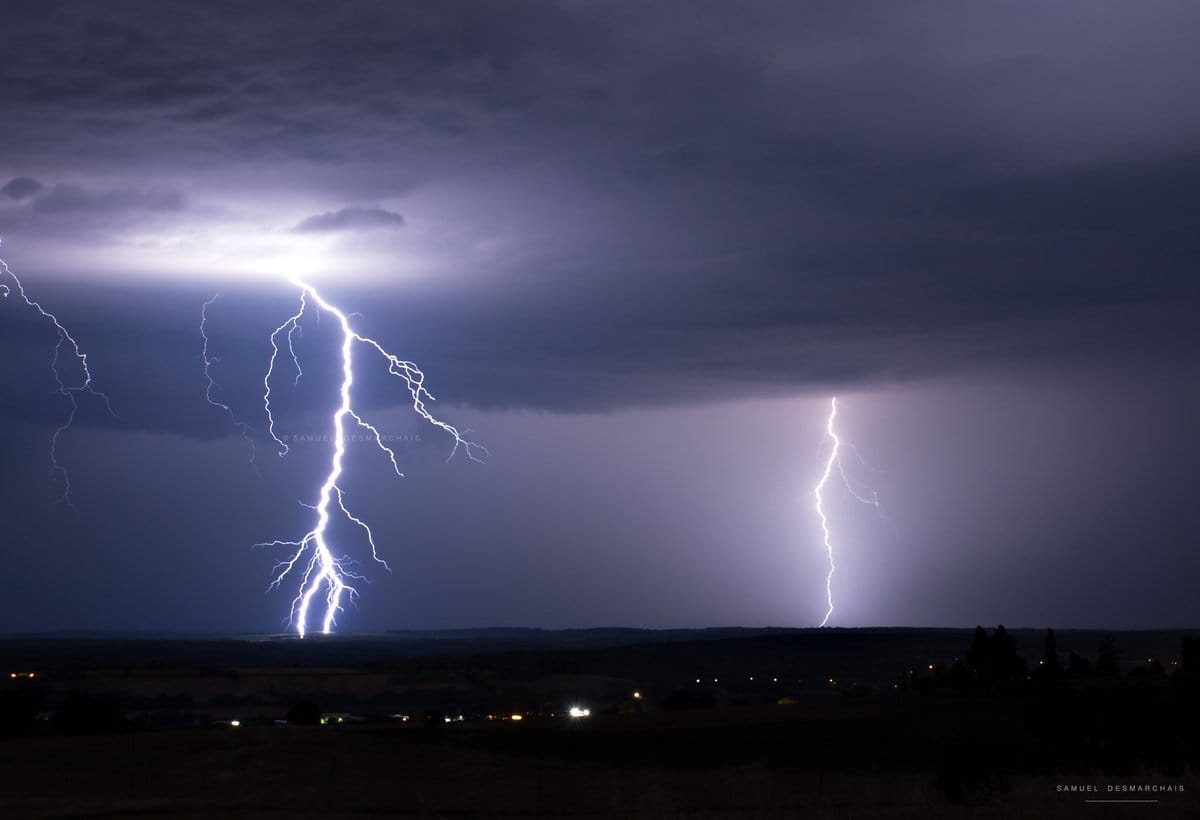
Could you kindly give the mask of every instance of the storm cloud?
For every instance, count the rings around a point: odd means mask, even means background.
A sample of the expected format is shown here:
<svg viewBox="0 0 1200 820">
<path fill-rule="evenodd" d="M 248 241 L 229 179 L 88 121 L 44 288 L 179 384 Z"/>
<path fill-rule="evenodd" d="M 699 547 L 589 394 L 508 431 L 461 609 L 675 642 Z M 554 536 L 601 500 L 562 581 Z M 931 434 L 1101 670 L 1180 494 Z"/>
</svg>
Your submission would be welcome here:
<svg viewBox="0 0 1200 820">
<path fill-rule="evenodd" d="M 25 200 L 41 191 L 44 186 L 38 180 L 28 177 L 17 177 L 12 179 L 2 187 L 0 187 L 0 193 L 14 200 Z"/>
<path fill-rule="evenodd" d="M 401 215 L 379 208 L 348 207 L 339 210 L 310 216 L 297 224 L 293 230 L 299 233 L 315 233 L 353 231 L 394 230 L 404 226 L 404 220 Z"/>
<path fill-rule="evenodd" d="M 119 188 L 95 190 L 72 184 L 66 183 L 56 185 L 34 200 L 36 210 L 51 213 L 78 212 L 100 212 L 109 213 L 127 211 L 164 211 L 173 212 L 182 210 L 184 206 L 183 198 L 177 191 L 158 189 Z"/>
<path fill-rule="evenodd" d="M 399 314 L 436 315 L 443 336 L 434 360 L 467 358 L 459 340 L 471 339 L 471 362 L 506 379 L 461 379 L 462 398 L 482 404 L 603 407 L 711 392 L 733 371 L 751 392 L 952 372 L 982 364 L 1120 353 L 1130 341 L 1168 357 L 1195 339 L 1186 307 L 1195 303 L 1197 139 L 1200 135 L 1197 53 L 1183 32 L 1197 11 L 1187 4 L 1020 4 L 1002 9 L 974 4 L 860 4 L 852 14 L 823 4 L 758 3 L 737 11 L 719 4 L 579 5 L 450 3 L 435 13 L 421 4 L 315 4 L 282 16 L 269 7 L 124 3 L 20 7 L 7 22 L 14 46 L 0 72 L 9 121 L 0 145 L 12 172 L 53 164 L 102 182 L 57 184 L 33 201 L 39 213 L 124 213 L 119 230 L 138 233 L 137 212 L 160 218 L 187 205 L 191 212 L 163 247 L 183 254 L 241 226 L 261 234 L 342 235 L 344 280 L 368 282 L 410 256 L 424 277 L 387 305 Z M 546 394 L 519 372 L 531 347 L 571 386 Z M 141 265 L 168 272 L 173 261 L 148 255 Z M 372 207 L 331 207 L 345 198 L 387 203 Z M 37 234 L 37 221 L 22 213 L 20 227 Z M 595 385 L 626 371 L 601 396 Z"/>
</svg>

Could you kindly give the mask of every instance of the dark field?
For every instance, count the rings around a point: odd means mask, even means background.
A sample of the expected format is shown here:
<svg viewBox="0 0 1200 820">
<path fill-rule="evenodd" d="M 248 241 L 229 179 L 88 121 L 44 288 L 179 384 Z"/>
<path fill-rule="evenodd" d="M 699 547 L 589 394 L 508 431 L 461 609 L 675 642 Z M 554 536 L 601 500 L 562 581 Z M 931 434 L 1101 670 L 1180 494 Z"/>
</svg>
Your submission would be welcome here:
<svg viewBox="0 0 1200 820">
<path fill-rule="evenodd" d="M 972 817 L 1196 817 L 1200 689 L 1186 632 L 1114 632 L 1119 668 L 1105 671 L 1102 633 L 1065 631 L 1056 636 L 1063 669 L 1047 673 L 1042 631 L 1011 632 L 1020 667 L 1003 665 L 994 632 L 985 660 L 970 630 L 709 630 L 700 632 L 493 630 L 311 639 L 22 638 L 0 641 L 3 669 L 0 817 L 334 816 L 445 815 L 457 816 Z M 1152 803 L 1092 804 L 1087 799 L 1156 800 Z M 588 717 L 568 717 L 571 706 L 590 709 Z M 1067 786 L 1094 786 L 1093 793 L 1059 791 Z"/>
</svg>

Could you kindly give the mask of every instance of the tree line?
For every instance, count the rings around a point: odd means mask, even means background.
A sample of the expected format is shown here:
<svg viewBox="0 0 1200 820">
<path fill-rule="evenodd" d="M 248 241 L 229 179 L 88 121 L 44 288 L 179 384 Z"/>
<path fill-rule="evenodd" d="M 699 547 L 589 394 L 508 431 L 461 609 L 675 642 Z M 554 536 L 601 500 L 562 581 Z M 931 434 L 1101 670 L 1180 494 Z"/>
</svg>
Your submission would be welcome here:
<svg viewBox="0 0 1200 820">
<path fill-rule="evenodd" d="M 905 688 L 928 692 L 942 688 L 955 688 L 961 690 L 992 690 L 1018 687 L 1022 684 L 1077 679 L 1155 676 L 1165 676 L 1168 670 L 1157 657 L 1123 671 L 1122 656 L 1113 633 L 1104 633 L 1092 658 L 1088 658 L 1075 651 L 1068 652 L 1065 661 L 1058 650 L 1057 639 L 1053 629 L 1046 629 L 1041 656 L 1031 665 L 1017 650 L 1016 642 L 1003 625 L 999 625 L 990 633 L 978 625 L 963 658 L 950 664 L 931 664 L 928 669 L 906 669 L 900 677 Z M 1200 638 L 1183 637 L 1174 676 L 1184 681 L 1200 680 Z"/>
</svg>

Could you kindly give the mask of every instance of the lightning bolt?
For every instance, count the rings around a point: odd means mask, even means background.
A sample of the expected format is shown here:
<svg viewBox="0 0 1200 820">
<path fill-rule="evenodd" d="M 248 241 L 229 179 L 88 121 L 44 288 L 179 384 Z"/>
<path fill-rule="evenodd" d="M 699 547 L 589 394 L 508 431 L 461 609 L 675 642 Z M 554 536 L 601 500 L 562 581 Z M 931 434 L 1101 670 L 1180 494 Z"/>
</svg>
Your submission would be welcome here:
<svg viewBox="0 0 1200 820">
<path fill-rule="evenodd" d="M 291 547 L 291 554 L 275 566 L 271 589 L 279 588 L 285 578 L 295 570 L 300 576 L 299 590 L 292 601 L 289 621 L 302 639 L 307 634 L 311 608 L 319 595 L 322 602 L 321 632 L 331 633 L 337 613 L 343 611 L 343 600 L 355 601 L 359 594 L 351 582 L 367 580 L 351 569 L 355 562 L 347 556 L 337 557 L 330 545 L 327 532 L 331 519 L 339 514 L 362 530 L 371 551 L 372 559 L 390 571 L 388 564 L 380 557 L 371 527 L 347 508 L 345 493 L 339 484 L 344 468 L 346 426 L 350 422 L 368 432 L 376 445 L 387 457 L 397 476 L 403 476 L 395 452 L 385 444 L 378 429 L 356 412 L 351 391 L 354 383 L 353 355 L 356 345 L 378 354 L 387 365 L 388 373 L 403 380 L 412 399 L 412 409 L 425 420 L 450 435 L 454 444 L 447 461 L 461 448 L 471 461 L 481 462 L 480 456 L 489 454 L 485 447 L 465 437 L 469 430 L 462 431 L 432 416 L 425 403 L 435 399 L 424 386 L 425 375 L 415 364 L 391 354 L 380 343 L 353 330 L 348 315 L 324 299 L 312 285 L 294 279 L 289 281 L 300 290 L 300 308 L 270 334 L 271 354 L 264 380 L 264 408 L 268 423 L 268 433 L 278 446 L 280 457 L 287 454 L 289 447 L 278 435 L 271 400 L 271 386 L 282 343 L 296 371 L 296 381 L 303 375 L 293 342 L 310 302 L 314 304 L 318 320 L 322 310 L 336 318 L 342 331 L 340 403 L 329 421 L 334 440 L 330 464 L 314 505 L 303 505 L 316 513 L 314 526 L 298 540 L 272 540 L 255 546 Z"/>
<path fill-rule="evenodd" d="M 238 418 L 230 405 L 215 398 L 213 392 L 217 387 L 210 369 L 216 360 L 209 355 L 209 339 L 206 329 L 208 319 L 207 310 L 218 298 L 220 294 L 216 294 L 202 304 L 201 313 L 200 333 L 202 340 L 201 356 L 203 361 L 203 371 L 207 381 L 205 396 L 209 404 L 225 411 L 234 426 L 238 429 L 250 448 L 250 461 L 251 465 L 261 481 L 261 475 L 258 471 L 256 460 L 256 447 L 254 443 L 249 425 Z"/>
<path fill-rule="evenodd" d="M 837 398 L 833 396 L 826 424 L 826 436 L 832 444 L 829 455 L 820 479 L 814 488 L 815 506 L 819 518 L 823 536 L 823 542 L 828 555 L 829 569 L 826 579 L 826 592 L 828 609 L 819 625 L 825 628 L 834 610 L 832 590 L 832 580 L 836 570 L 836 566 L 829 523 L 824 507 L 823 493 L 836 467 L 849 494 L 858 501 L 873 506 L 879 512 L 880 504 L 877 494 L 872 490 L 870 497 L 856 490 L 846 471 L 841 454 L 843 449 L 851 451 L 858 460 L 870 469 L 862 460 L 854 446 L 842 441 L 836 432 L 835 425 L 837 414 Z"/>
<path fill-rule="evenodd" d="M 56 393 L 64 397 L 69 403 L 69 409 L 66 419 L 52 434 L 50 448 L 51 475 L 61 476 L 63 493 L 59 500 L 74 508 L 71 496 L 72 488 L 68 471 L 57 459 L 58 446 L 64 433 L 72 427 L 79 408 L 78 394 L 87 393 L 102 400 L 108 413 L 114 416 L 108 396 L 92 387 L 92 375 L 85 355 L 76 340 L 53 313 L 49 312 L 39 303 L 28 296 L 21 281 L 2 258 L 0 259 L 1 279 L 5 277 L 11 279 L 13 286 L 0 281 L 0 296 L 7 298 L 14 292 L 29 307 L 35 310 L 53 325 L 58 335 L 58 340 L 50 360 L 50 369 L 57 385 Z M 65 381 L 59 367 L 60 359 L 66 347 L 78 365 L 80 380 L 79 385 L 71 385 Z"/>
</svg>

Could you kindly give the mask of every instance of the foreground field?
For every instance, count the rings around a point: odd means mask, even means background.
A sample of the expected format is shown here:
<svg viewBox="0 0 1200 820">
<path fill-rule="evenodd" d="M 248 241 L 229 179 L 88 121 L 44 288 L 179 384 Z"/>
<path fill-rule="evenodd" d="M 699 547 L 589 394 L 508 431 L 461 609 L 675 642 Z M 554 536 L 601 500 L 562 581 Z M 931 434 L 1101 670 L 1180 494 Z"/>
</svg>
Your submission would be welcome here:
<svg viewBox="0 0 1200 820">
<path fill-rule="evenodd" d="M 933 776 L 922 774 L 877 774 L 830 771 L 788 771 L 769 761 L 755 762 L 752 747 L 739 763 L 697 766 L 670 754 L 662 765 L 647 760 L 647 749 L 670 748 L 699 729 L 713 742 L 753 743 L 753 732 L 732 734 L 715 726 L 638 727 L 636 720 L 613 732 L 611 727 L 456 728 L 448 731 L 392 728 L 287 728 L 24 739 L 0 744 L 3 766 L 0 816 L 48 818 L 127 816 L 162 817 L 292 817 L 451 816 L 840 817 L 912 818 L 945 816 L 1050 818 L 1103 811 L 1103 817 L 1195 817 L 1200 781 L 1194 776 L 1170 778 L 1013 778 L 1006 791 L 988 805 L 969 808 L 949 807 Z M 1088 797 L 1104 798 L 1106 783 L 1151 781 L 1182 785 L 1186 792 L 1149 795 L 1160 803 L 1097 806 L 1083 802 Z M 1095 783 L 1102 791 L 1089 795 L 1058 793 L 1058 785 Z M 808 721 L 802 720 L 786 725 L 801 739 Z M 628 751 L 629 763 L 616 759 Z"/>
<path fill-rule="evenodd" d="M 704 817 L 1033 818 L 1075 816 L 1182 818 L 1200 816 L 1200 684 L 1195 641 L 1181 633 L 1118 633 L 1125 659 L 1104 672 L 1102 650 L 1093 670 L 1079 653 L 1115 644 L 1111 635 L 1064 633 L 1065 668 L 1049 668 L 1035 632 L 1017 632 L 1015 646 L 998 629 L 990 635 L 957 630 L 856 630 L 664 635 L 626 632 L 462 635 L 317 641 L 24 639 L 0 642 L 0 660 L 10 671 L 0 682 L 0 818 L 142 817 Z"/>
</svg>

